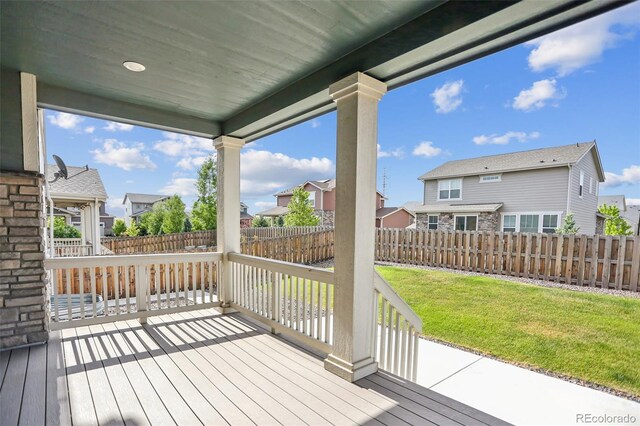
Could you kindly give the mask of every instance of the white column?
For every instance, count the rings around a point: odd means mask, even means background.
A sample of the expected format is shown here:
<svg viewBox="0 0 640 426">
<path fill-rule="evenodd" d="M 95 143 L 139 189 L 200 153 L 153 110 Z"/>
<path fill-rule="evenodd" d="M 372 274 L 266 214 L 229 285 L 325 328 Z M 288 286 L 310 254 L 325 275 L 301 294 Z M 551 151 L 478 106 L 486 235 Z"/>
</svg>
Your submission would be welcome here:
<svg viewBox="0 0 640 426">
<path fill-rule="evenodd" d="M 87 229 L 88 229 L 87 225 L 88 219 L 87 211 L 87 206 L 83 206 L 80 210 L 80 220 L 81 218 L 80 228 L 82 244 L 86 244 L 87 240 Z"/>
<path fill-rule="evenodd" d="M 93 204 L 93 211 L 94 215 L 93 227 L 92 234 L 93 232 L 93 255 L 101 255 L 101 247 L 100 224 L 100 216 L 99 201 L 100 200 L 96 199 Z"/>
<path fill-rule="evenodd" d="M 227 136 L 221 136 L 213 140 L 217 153 L 217 251 L 223 252 L 222 272 L 219 296 L 222 308 L 227 308 L 232 300 L 232 283 L 228 265 L 227 254 L 233 252 L 240 252 L 240 151 L 244 144 L 244 140 Z"/>
<path fill-rule="evenodd" d="M 377 126 L 378 102 L 386 92 L 386 84 L 362 73 L 356 73 L 330 86 L 329 93 L 337 104 L 336 197 L 335 226 L 335 269 L 334 334 L 333 353 L 324 361 L 326 369 L 349 381 L 354 381 L 377 371 L 377 364 L 372 358 L 374 283 L 374 260 L 377 152 Z"/>
</svg>

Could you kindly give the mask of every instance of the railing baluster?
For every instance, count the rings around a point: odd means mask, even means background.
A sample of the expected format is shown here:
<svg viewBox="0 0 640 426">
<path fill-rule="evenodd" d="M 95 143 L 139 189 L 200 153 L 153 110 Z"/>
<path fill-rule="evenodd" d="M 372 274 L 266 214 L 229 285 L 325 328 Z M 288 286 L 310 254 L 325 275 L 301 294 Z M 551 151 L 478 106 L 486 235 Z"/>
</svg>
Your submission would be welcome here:
<svg viewBox="0 0 640 426">
<path fill-rule="evenodd" d="M 398 374 L 399 363 L 400 337 L 400 313 L 395 309 L 395 320 L 394 351 L 394 355 L 393 370 L 394 374 Z"/>
<path fill-rule="evenodd" d="M 114 275 L 113 273 L 114 278 L 115 288 L 115 297 L 116 301 L 115 304 L 116 308 L 115 315 L 119 315 L 120 313 L 120 268 L 119 266 L 115 266 L 113 267 Z"/>
<path fill-rule="evenodd" d="M 317 287 L 317 291 L 316 316 L 316 329 L 315 338 L 321 340 L 321 315 L 322 311 L 321 290 L 321 281 L 316 282 Z"/>
<path fill-rule="evenodd" d="M 67 269 L 66 272 L 66 288 L 67 310 L 67 315 L 68 313 L 67 321 L 71 321 L 72 319 L 72 310 L 71 291 L 71 287 L 72 283 L 71 282 L 73 278 L 72 269 Z"/>
<path fill-rule="evenodd" d="M 407 356 L 408 356 L 407 350 L 408 340 L 407 342 L 408 323 L 403 319 L 401 326 L 401 344 L 400 373 L 399 373 L 402 377 L 406 377 Z"/>
<path fill-rule="evenodd" d="M 330 296 L 330 285 L 325 282 L 325 291 L 326 295 L 325 304 L 325 332 L 324 339 L 325 343 L 331 343 L 331 335 L 330 333 L 332 329 L 332 308 Z"/>
<path fill-rule="evenodd" d="M 385 364 L 387 370 L 392 368 L 393 340 L 393 307 L 389 302 L 388 309 L 388 316 L 387 339 L 387 349 L 386 360 Z"/>
<path fill-rule="evenodd" d="M 97 301 L 96 290 L 96 278 L 95 269 L 96 268 L 92 267 L 90 269 L 89 267 L 91 284 L 92 306 L 92 316 L 95 317 L 97 316 L 97 310 L 96 305 Z"/>
<path fill-rule="evenodd" d="M 84 291 L 84 268 L 78 268 L 79 285 L 80 303 L 80 317 L 81 319 L 85 319 L 85 312 Z"/>
<path fill-rule="evenodd" d="M 108 297 L 109 299 L 108 290 L 108 279 L 107 274 L 108 272 L 107 267 L 100 267 L 101 287 L 103 298 L 103 304 L 104 316 L 109 316 L 108 307 Z"/>
<path fill-rule="evenodd" d="M 380 344 L 379 361 L 381 369 L 386 369 L 387 367 L 385 348 L 386 346 L 386 332 L 385 334 L 386 328 L 387 316 L 386 314 L 387 302 L 385 298 L 381 297 L 382 301 L 381 318 L 381 325 L 379 333 L 380 335 Z"/>
<path fill-rule="evenodd" d="M 125 276 L 124 280 L 125 289 L 126 311 L 128 313 L 130 313 L 130 265 L 126 265 L 125 268 Z"/>
<path fill-rule="evenodd" d="M 60 322 L 59 311 L 59 301 L 58 276 L 59 270 L 53 270 L 50 272 L 52 277 L 53 282 L 54 300 L 54 304 L 55 320 L 56 322 Z"/>
</svg>

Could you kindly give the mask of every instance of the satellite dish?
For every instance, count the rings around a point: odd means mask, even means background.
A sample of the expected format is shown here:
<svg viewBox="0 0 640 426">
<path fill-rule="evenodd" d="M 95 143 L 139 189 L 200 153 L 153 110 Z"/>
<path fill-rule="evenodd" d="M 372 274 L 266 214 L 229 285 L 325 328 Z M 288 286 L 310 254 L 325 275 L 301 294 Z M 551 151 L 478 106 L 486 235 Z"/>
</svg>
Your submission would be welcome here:
<svg viewBox="0 0 640 426">
<path fill-rule="evenodd" d="M 89 170 L 88 165 L 85 166 L 85 169 L 76 174 L 72 176 L 69 176 L 67 167 L 63 160 L 57 155 L 53 155 L 53 158 L 59 170 L 54 173 L 54 180 L 48 182 L 53 183 L 57 181 L 58 179 L 63 178 L 67 180 Z"/>
<path fill-rule="evenodd" d="M 56 180 L 57 179 L 61 177 L 65 179 L 65 181 L 68 177 L 68 170 L 64 162 L 59 156 L 53 154 L 53 158 L 56 163 L 58 167 L 59 171 L 55 173 Z"/>
</svg>

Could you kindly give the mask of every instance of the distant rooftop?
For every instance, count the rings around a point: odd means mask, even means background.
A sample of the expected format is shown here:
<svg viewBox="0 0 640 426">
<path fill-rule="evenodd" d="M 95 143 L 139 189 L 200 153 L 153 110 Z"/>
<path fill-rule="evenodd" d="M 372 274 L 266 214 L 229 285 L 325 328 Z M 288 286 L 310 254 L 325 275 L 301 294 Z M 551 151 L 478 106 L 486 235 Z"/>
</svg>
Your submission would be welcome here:
<svg viewBox="0 0 640 426">
<path fill-rule="evenodd" d="M 133 203 L 141 203 L 145 204 L 154 203 L 163 199 L 169 198 L 165 195 L 150 194 L 130 193 L 126 193 L 123 200 L 123 205 L 127 198 Z"/>
<path fill-rule="evenodd" d="M 50 182 L 55 179 L 54 174 L 59 170 L 57 166 L 48 164 L 46 170 L 46 178 L 49 183 L 50 191 L 52 195 L 59 198 L 68 197 L 75 199 L 81 198 L 84 199 L 93 199 L 97 198 L 103 201 L 107 199 L 107 194 L 99 173 L 97 169 L 89 169 L 87 170 L 83 167 L 67 166 L 68 174 L 68 179 L 60 178 L 54 182 Z"/>
<path fill-rule="evenodd" d="M 595 142 L 582 143 L 517 152 L 459 160 L 449 161 L 431 170 L 419 177 L 420 180 L 427 180 L 448 177 L 464 176 L 543 168 L 563 166 L 574 164 L 593 148 L 596 148 L 597 165 L 603 182 L 605 177 L 602 172 Z"/>
</svg>

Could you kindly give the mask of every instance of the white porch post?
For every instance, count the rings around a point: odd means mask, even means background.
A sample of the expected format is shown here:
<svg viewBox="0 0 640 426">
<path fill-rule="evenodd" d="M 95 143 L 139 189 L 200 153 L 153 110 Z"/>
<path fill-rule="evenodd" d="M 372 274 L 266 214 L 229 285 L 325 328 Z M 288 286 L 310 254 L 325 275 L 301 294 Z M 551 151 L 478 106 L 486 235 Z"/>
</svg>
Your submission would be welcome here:
<svg viewBox="0 0 640 426">
<path fill-rule="evenodd" d="M 217 151 L 217 251 L 223 252 L 222 270 L 219 295 L 222 308 L 227 308 L 232 300 L 232 285 L 227 256 L 231 252 L 240 252 L 240 150 L 245 144 L 244 140 L 227 136 L 220 136 L 214 140 L 214 145 Z"/>
<path fill-rule="evenodd" d="M 336 197 L 335 226 L 335 277 L 336 283 L 334 307 L 334 336 L 333 351 L 324 362 L 326 369 L 349 381 L 354 381 L 377 371 L 377 363 L 372 359 L 373 317 L 373 301 L 375 224 L 377 151 L 377 128 L 378 102 L 386 92 L 386 84 L 362 73 L 356 73 L 330 86 L 329 93 L 337 104 Z"/>
<path fill-rule="evenodd" d="M 93 235 L 93 255 L 95 256 L 101 254 L 100 217 L 99 200 L 97 199 L 92 203 L 93 209 L 93 218 L 94 218 L 92 231 Z"/>
</svg>

